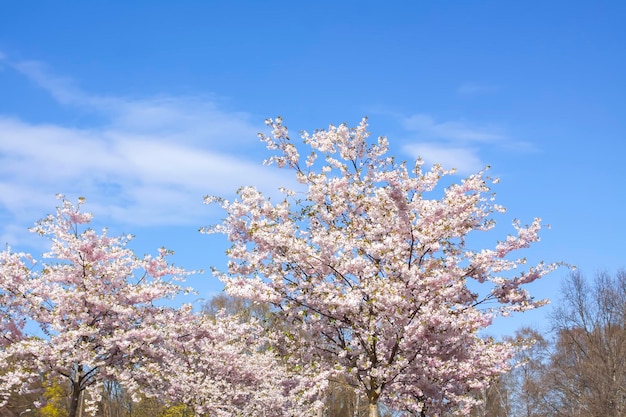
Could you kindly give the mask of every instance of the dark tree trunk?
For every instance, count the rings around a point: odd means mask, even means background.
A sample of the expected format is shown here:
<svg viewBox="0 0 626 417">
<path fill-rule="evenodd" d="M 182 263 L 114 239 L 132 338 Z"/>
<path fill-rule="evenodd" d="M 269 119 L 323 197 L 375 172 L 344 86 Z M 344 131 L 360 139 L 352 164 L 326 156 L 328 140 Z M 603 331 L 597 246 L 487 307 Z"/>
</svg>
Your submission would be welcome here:
<svg viewBox="0 0 626 417">
<path fill-rule="evenodd" d="M 79 410 L 81 395 L 82 390 L 79 383 L 74 383 L 73 381 L 72 386 L 72 390 L 70 404 L 69 417 L 76 417 Z"/>
<path fill-rule="evenodd" d="M 81 395 L 84 387 L 83 384 L 84 379 L 83 366 L 78 364 L 75 369 L 75 372 L 72 378 L 70 378 L 72 391 L 71 394 L 69 416 L 67 417 L 77 417 L 80 410 L 80 405 Z"/>
</svg>

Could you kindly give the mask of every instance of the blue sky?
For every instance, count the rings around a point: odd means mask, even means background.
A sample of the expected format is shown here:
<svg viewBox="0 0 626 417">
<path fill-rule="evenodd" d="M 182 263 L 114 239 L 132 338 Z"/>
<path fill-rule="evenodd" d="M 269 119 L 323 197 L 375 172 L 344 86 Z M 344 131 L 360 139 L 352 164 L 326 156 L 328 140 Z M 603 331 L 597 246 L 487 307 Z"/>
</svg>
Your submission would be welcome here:
<svg viewBox="0 0 626 417">
<path fill-rule="evenodd" d="M 626 3 L 615 1 L 397 1 L 381 2 L 183 1 L 83 2 L 62 0 L 54 2 L 4 2 L 0 7 L 0 243 L 39 254 L 43 242 L 26 232 L 35 220 L 54 210 L 56 193 L 87 197 L 86 208 L 115 233 L 135 233 L 134 247 L 140 254 L 164 246 L 176 250 L 176 264 L 194 269 L 226 266 L 222 236 L 202 236 L 196 229 L 219 221 L 221 213 L 201 203 L 207 193 L 229 197 L 241 185 L 253 184 L 270 193 L 288 180 L 283 173 L 260 164 L 267 155 L 257 136 L 265 118 L 282 115 L 293 133 L 345 122 L 355 126 L 367 114 L 373 135 L 387 135 L 397 158 L 411 160 L 420 155 L 429 162 L 440 162 L 466 175 L 488 164 L 501 183 L 495 187 L 498 202 L 509 210 L 497 219 L 502 226 L 485 243 L 504 238 L 513 217 L 529 223 L 536 215 L 552 226 L 528 255 L 531 260 L 564 261 L 578 266 L 587 275 L 626 267 L 624 252 L 626 187 L 623 157 L 626 138 Z M 558 299 L 561 279 L 568 273 L 562 269 L 531 288 L 538 296 Z M 503 333 L 523 323 L 544 326 L 549 308 L 498 325 Z M 204 298 L 221 289 L 221 284 L 205 273 L 190 280 Z"/>
</svg>

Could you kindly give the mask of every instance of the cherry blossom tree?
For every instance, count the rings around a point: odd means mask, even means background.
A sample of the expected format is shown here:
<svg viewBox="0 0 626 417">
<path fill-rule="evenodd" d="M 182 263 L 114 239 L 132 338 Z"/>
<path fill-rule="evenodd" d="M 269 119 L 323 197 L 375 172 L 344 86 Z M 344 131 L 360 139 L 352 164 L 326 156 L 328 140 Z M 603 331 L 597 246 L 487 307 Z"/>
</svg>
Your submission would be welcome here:
<svg viewBox="0 0 626 417">
<path fill-rule="evenodd" d="M 495 228 L 494 214 L 505 210 L 492 202 L 491 180 L 484 170 L 438 191 L 440 180 L 453 173 L 437 165 L 425 171 L 421 159 L 412 167 L 388 157 L 388 141 L 383 137 L 370 142 L 365 118 L 355 129 L 343 125 L 302 135 L 303 145 L 312 149 L 309 155 L 302 159 L 280 118 L 266 121 L 272 130 L 272 136 L 259 135 L 269 149 L 276 152 L 267 162 L 293 172 L 301 189 L 281 189 L 285 198 L 275 203 L 253 187 L 242 187 L 233 202 L 217 197 L 206 197 L 206 203 L 218 202 L 228 214 L 221 224 L 204 229 L 208 233 L 224 233 L 232 243 L 227 273 L 217 272 L 231 295 L 273 304 L 286 326 L 279 344 L 289 356 L 327 376 L 334 373 L 358 387 L 369 399 L 370 416 L 377 416 L 379 402 L 419 415 L 435 415 L 451 409 L 466 415 L 482 389 L 507 369 L 515 346 L 479 336 L 479 331 L 488 327 L 496 315 L 537 308 L 547 302 L 534 300 L 523 287 L 555 269 L 558 265 L 541 263 L 525 268 L 525 259 L 513 255 L 537 241 L 542 222 L 537 218 L 528 226 L 514 222 L 515 233 L 496 243 L 492 249 L 474 250 L 468 247 L 468 236 Z"/>
<path fill-rule="evenodd" d="M 184 306 L 172 319 L 169 326 L 165 327 L 167 343 L 162 346 L 163 365 L 156 368 L 145 367 L 142 371 L 143 385 L 151 394 L 190 406 L 197 415 L 221 417 L 267 416 L 284 417 L 313 415 L 321 403 L 316 401 L 317 387 L 301 372 L 293 368 L 273 349 L 259 322 L 253 318 L 246 318 L 236 315 L 226 315 L 224 311 L 219 311 L 215 317 L 191 312 L 191 306 Z"/>
<path fill-rule="evenodd" d="M 129 389 L 138 388 L 133 378 L 135 372 L 143 367 L 159 367 L 156 347 L 165 342 L 163 329 L 174 310 L 163 306 L 163 301 L 178 295 L 183 290 L 176 281 L 184 278 L 189 273 L 168 263 L 168 251 L 162 248 L 157 256 L 138 257 L 126 246 L 131 237 L 109 237 L 105 229 L 100 235 L 88 227 L 93 215 L 81 211 L 82 199 L 75 206 L 64 198 L 56 213 L 38 222 L 32 231 L 50 239 L 52 249 L 43 257 L 47 260 L 39 265 L 29 255 L 11 252 L 10 248 L 0 254 L 0 407 L 12 392 L 28 393 L 43 374 L 49 378 L 65 378 L 71 387 L 70 417 L 76 417 L 82 394 L 92 407 L 98 399 L 103 383 L 108 380 L 116 380 Z"/>
</svg>

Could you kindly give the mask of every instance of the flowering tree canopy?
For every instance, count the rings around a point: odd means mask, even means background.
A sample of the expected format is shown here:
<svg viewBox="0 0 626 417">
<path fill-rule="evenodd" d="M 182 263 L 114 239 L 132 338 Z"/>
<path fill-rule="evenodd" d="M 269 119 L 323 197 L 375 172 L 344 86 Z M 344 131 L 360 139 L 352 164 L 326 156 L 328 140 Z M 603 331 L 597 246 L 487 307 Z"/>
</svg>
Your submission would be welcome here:
<svg viewBox="0 0 626 417">
<path fill-rule="evenodd" d="M 190 406 L 199 416 L 232 417 L 265 416 L 286 417 L 311 415 L 314 411 L 316 390 L 310 379 L 290 367 L 271 346 L 259 322 L 254 319 L 243 319 L 236 315 L 226 315 L 221 311 L 214 317 L 192 312 L 189 306 L 183 306 L 164 329 L 166 343 L 161 346 L 163 365 L 156 368 L 145 367 L 140 373 L 143 387 L 153 395 Z"/>
<path fill-rule="evenodd" d="M 316 387 L 306 375 L 292 367 L 273 350 L 257 319 L 220 313 L 213 317 L 197 312 L 188 303 L 176 308 L 167 306 L 165 302 L 184 291 L 177 283 L 190 273 L 167 263 L 168 251 L 161 249 L 158 256 L 136 257 L 126 245 L 131 237 L 109 237 L 105 230 L 100 236 L 87 227 L 93 216 L 81 211 L 82 198 L 76 206 L 64 199 L 56 214 L 39 221 L 32 231 L 49 238 L 52 244 L 51 251 L 43 256 L 51 260 L 40 266 L 29 255 L 5 251 L 0 254 L 0 406 L 9 399 L 11 392 L 31 392 L 42 376 L 67 378 L 71 387 L 70 417 L 78 415 L 81 395 L 84 391 L 92 412 L 96 411 L 103 383 L 115 381 L 132 395 L 141 394 L 191 406 L 198 415 L 225 416 L 289 416 L 310 414 L 315 406 Z"/>
<path fill-rule="evenodd" d="M 384 137 L 371 144 L 365 118 L 355 129 L 343 125 L 302 135 L 304 145 L 312 149 L 305 159 L 291 140 L 280 118 L 266 122 L 273 130 L 271 136 L 260 135 L 270 150 L 277 151 L 267 162 L 291 171 L 306 190 L 304 194 L 283 188 L 284 199 L 275 203 L 252 187 L 240 188 L 235 202 L 208 196 L 206 202 L 219 202 L 228 214 L 223 223 L 204 230 L 226 234 L 230 241 L 228 273 L 219 273 L 230 294 L 276 305 L 282 323 L 293 325 L 282 330 L 281 345 L 291 357 L 322 372 L 340 373 L 369 397 L 371 415 L 376 417 L 379 400 L 401 410 L 432 415 L 452 408 L 466 414 L 475 400 L 473 394 L 488 385 L 493 378 L 507 369 L 514 346 L 479 337 L 479 331 L 489 326 L 495 315 L 536 308 L 546 302 L 534 300 L 522 286 L 546 275 L 558 265 L 542 263 L 524 269 L 525 260 L 511 255 L 539 240 L 540 219 L 535 219 L 529 226 L 513 223 L 517 233 L 495 244 L 494 248 L 477 251 L 467 248 L 467 236 L 474 231 L 488 231 L 496 225 L 491 215 L 505 210 L 492 202 L 489 178 L 482 171 L 448 187 L 437 196 L 434 190 L 442 178 L 452 173 L 437 165 L 425 171 L 421 160 L 410 167 L 387 156 L 388 142 Z M 477 294 L 471 282 L 483 284 L 485 290 Z"/>
<path fill-rule="evenodd" d="M 173 280 L 181 279 L 189 273 L 167 263 L 168 251 L 162 249 L 157 256 L 136 257 L 131 250 L 125 247 L 130 237 L 109 237 L 105 230 L 100 236 L 93 230 L 85 227 L 92 219 L 92 215 L 81 212 L 82 198 L 76 206 L 64 199 L 56 213 L 38 222 L 32 231 L 51 240 L 51 251 L 43 256 L 49 260 L 38 267 L 29 255 L 12 253 L 9 248 L 0 255 L 0 405 L 7 400 L 11 391 L 28 392 L 33 382 L 43 375 L 67 378 L 71 385 L 70 417 L 76 416 L 81 392 L 90 392 L 86 399 L 97 400 L 103 381 L 115 380 L 130 389 L 135 386 L 132 379 L 135 371 L 148 361 L 158 364 L 158 357 L 154 354 L 156 347 L 163 343 L 162 327 L 168 308 L 156 304 L 180 293 L 181 289 Z M 34 328 L 30 334 L 24 330 Z"/>
</svg>

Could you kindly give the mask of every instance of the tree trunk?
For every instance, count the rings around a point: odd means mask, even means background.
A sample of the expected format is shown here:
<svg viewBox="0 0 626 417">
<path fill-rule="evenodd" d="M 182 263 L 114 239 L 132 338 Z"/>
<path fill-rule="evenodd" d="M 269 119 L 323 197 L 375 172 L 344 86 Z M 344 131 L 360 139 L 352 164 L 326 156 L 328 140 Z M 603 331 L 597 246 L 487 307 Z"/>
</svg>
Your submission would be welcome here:
<svg viewBox="0 0 626 417">
<path fill-rule="evenodd" d="M 372 382 L 370 388 L 367 393 L 368 399 L 368 413 L 369 417 L 379 417 L 378 406 L 379 399 L 383 388 L 376 383 Z"/>
<path fill-rule="evenodd" d="M 81 396 L 81 391 L 79 383 L 72 383 L 72 390 L 70 404 L 69 417 L 77 417 L 77 415 L 79 408 Z"/>
<path fill-rule="evenodd" d="M 378 403 L 371 403 L 370 401 L 368 409 L 369 413 L 369 417 L 379 417 L 378 407 Z"/>
</svg>

